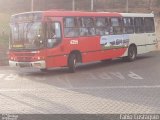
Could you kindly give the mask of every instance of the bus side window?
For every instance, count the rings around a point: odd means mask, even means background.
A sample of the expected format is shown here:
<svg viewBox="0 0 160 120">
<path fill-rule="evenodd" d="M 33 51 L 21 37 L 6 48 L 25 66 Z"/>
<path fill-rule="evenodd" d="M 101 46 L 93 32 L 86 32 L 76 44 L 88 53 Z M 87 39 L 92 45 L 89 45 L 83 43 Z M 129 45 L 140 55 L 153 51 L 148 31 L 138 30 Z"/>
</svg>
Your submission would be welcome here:
<svg viewBox="0 0 160 120">
<path fill-rule="evenodd" d="M 79 31 L 77 23 L 77 18 L 71 17 L 68 17 L 64 18 L 64 36 L 67 37 L 78 37 L 79 35 Z"/>
<path fill-rule="evenodd" d="M 144 33 L 144 23 L 143 18 L 137 17 L 138 18 L 134 18 L 135 32 L 136 33 Z"/>
<path fill-rule="evenodd" d="M 110 19 L 111 25 L 110 30 L 110 34 L 116 34 L 114 35 L 118 34 L 122 34 L 122 24 L 121 26 L 122 22 L 121 24 L 121 18 L 115 17 L 116 18 L 112 18 Z"/>
<path fill-rule="evenodd" d="M 94 19 L 90 17 L 82 17 L 78 19 L 80 32 L 80 36 L 90 36 L 95 35 L 94 21 Z"/>
<path fill-rule="evenodd" d="M 133 18 L 128 17 L 124 17 L 126 18 L 123 18 L 123 33 L 128 34 L 134 33 L 134 27 Z"/>
<path fill-rule="evenodd" d="M 103 17 L 100 17 L 96 18 L 96 24 L 95 22 L 96 26 L 95 24 L 96 28 L 96 34 L 99 35 L 108 35 L 109 33 L 109 27 L 108 18 Z"/>
<path fill-rule="evenodd" d="M 80 36 L 87 36 L 88 34 L 88 30 L 85 26 L 84 19 L 83 18 L 79 18 L 78 21 L 79 26 Z"/>
<path fill-rule="evenodd" d="M 145 32 L 147 33 L 151 33 L 155 32 L 154 18 L 144 18 Z"/>
<path fill-rule="evenodd" d="M 50 48 L 54 47 L 55 46 L 60 43 L 61 39 L 61 27 L 60 22 L 49 22 L 47 25 L 47 47 Z"/>
</svg>

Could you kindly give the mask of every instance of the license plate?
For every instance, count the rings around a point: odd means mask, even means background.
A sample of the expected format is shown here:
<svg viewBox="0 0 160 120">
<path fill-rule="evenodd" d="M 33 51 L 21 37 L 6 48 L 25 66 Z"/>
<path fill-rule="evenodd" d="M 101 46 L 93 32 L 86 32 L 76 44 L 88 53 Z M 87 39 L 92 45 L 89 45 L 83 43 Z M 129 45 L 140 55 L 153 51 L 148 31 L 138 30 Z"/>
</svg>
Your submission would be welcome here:
<svg viewBox="0 0 160 120">
<path fill-rule="evenodd" d="M 31 67 L 30 63 L 19 63 L 19 66 L 22 67 Z"/>
</svg>

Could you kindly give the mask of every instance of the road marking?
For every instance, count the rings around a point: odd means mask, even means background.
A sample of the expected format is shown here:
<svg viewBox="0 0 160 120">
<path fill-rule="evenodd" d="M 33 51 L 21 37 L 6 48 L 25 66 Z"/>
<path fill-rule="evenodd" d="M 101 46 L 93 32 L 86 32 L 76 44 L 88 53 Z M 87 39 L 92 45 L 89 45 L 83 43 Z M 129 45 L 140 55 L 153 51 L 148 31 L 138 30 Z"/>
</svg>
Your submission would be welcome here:
<svg viewBox="0 0 160 120">
<path fill-rule="evenodd" d="M 100 79 L 106 79 L 104 80 L 108 79 L 106 80 L 111 80 L 112 78 L 110 75 L 104 72 L 102 72 L 99 76 Z"/>
<path fill-rule="evenodd" d="M 152 86 L 114 86 L 100 87 L 87 87 L 73 88 L 74 89 L 145 89 L 156 88 L 160 88 L 160 85 L 156 85 Z"/>
<path fill-rule="evenodd" d="M 120 72 L 111 72 L 109 73 L 116 77 L 122 80 L 126 79 L 125 78 Z"/>
<path fill-rule="evenodd" d="M 0 79 L 4 78 L 5 74 L 0 74 Z"/>
<path fill-rule="evenodd" d="M 11 81 L 13 81 L 17 79 L 18 75 L 14 74 L 8 74 L 10 75 L 6 76 L 4 80 Z"/>
<path fill-rule="evenodd" d="M 155 85 L 153 86 L 115 86 L 101 87 L 82 87 L 78 88 L 72 87 L 74 88 L 67 87 L 65 88 L 66 87 L 62 88 L 55 87 L 50 89 L 46 88 L 48 89 L 43 88 L 39 88 L 35 89 L 37 88 L 33 89 L 0 89 L 0 92 L 22 92 L 29 91 L 27 92 L 32 91 L 30 92 L 35 91 L 50 91 L 51 93 L 51 90 L 78 90 L 83 89 L 81 90 L 88 89 L 96 89 L 94 90 L 99 89 L 146 89 L 157 88 L 155 89 L 160 88 L 160 85 Z"/>
<path fill-rule="evenodd" d="M 0 89 L 0 92 L 19 92 L 32 91 L 36 91 L 43 90 L 45 89 Z"/>
<path fill-rule="evenodd" d="M 139 75 L 135 74 L 134 72 L 131 72 L 127 75 L 131 78 L 136 79 L 144 79 Z"/>
<path fill-rule="evenodd" d="M 84 73 L 81 73 L 77 76 L 84 76 L 84 79 L 96 80 L 98 79 L 111 80 L 111 79 L 115 80 L 115 78 L 117 79 L 124 80 L 128 80 L 127 78 L 135 79 L 136 80 L 140 80 L 144 79 L 143 77 L 131 71 L 129 72 L 123 73 L 123 74 L 120 72 L 101 72 L 97 74 L 97 73 L 88 72 Z M 26 78 L 31 77 L 31 76 L 27 75 L 28 76 L 22 75 L 24 76 L 19 76 L 19 75 L 14 73 L 6 74 L 1 73 L 0 76 L 0 80 L 11 81 L 13 81 L 18 80 L 22 78 Z M 68 74 L 63 76 L 54 77 L 55 80 L 60 80 L 58 79 L 64 80 L 65 78 L 66 83 L 72 87 L 72 85 L 70 81 L 70 79 L 73 77 Z M 47 79 L 49 77 L 47 76 L 32 76 L 32 78 L 33 79 L 38 80 L 42 80 L 42 81 Z M 58 78 L 58 77 L 62 77 L 63 78 Z"/>
<path fill-rule="evenodd" d="M 111 80 L 111 79 L 115 80 L 116 77 L 116 79 L 125 80 L 129 80 L 127 78 L 135 79 L 136 80 L 140 80 L 145 79 L 143 77 L 131 71 L 129 72 L 123 73 L 123 74 L 120 72 L 101 72 L 97 74 L 97 73 L 88 72 L 84 73 L 80 73 L 79 76 L 84 76 L 84 79 L 97 80 L 98 79 Z"/>
</svg>

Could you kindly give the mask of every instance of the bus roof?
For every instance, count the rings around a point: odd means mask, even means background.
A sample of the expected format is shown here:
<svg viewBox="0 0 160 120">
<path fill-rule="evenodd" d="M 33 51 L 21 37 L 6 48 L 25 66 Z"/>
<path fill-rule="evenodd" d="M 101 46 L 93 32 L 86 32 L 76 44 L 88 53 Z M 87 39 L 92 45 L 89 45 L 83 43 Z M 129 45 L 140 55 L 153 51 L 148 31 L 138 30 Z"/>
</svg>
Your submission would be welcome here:
<svg viewBox="0 0 160 120">
<path fill-rule="evenodd" d="M 145 13 L 119 13 L 124 17 L 154 17 L 154 14 L 152 13 L 147 13 L 149 14 Z"/>
<path fill-rule="evenodd" d="M 52 15 L 57 17 L 60 16 L 91 16 L 89 17 L 94 16 L 122 16 L 118 13 L 114 12 L 92 12 L 78 11 L 46 11 L 43 13 L 47 16 L 51 16 L 49 15 L 53 16 Z"/>
<path fill-rule="evenodd" d="M 152 13 L 126 13 L 110 12 L 93 12 L 77 11 L 66 11 L 58 10 L 60 11 L 56 10 L 57 11 L 53 10 L 49 10 L 51 11 L 41 11 L 25 12 L 21 13 L 12 15 L 12 17 L 14 16 L 26 14 L 33 13 L 41 13 L 45 15 L 43 16 L 54 16 L 56 17 L 65 16 L 63 17 L 68 16 L 103 16 L 101 17 L 105 16 L 109 16 L 113 17 L 111 16 L 120 17 L 120 16 L 127 17 L 154 17 L 154 14 Z"/>
<path fill-rule="evenodd" d="M 44 13 L 41 11 L 35 11 L 31 12 L 25 12 L 14 14 L 11 16 L 14 17 L 15 16 L 27 14 L 33 13 L 37 14 L 35 13 Z"/>
<path fill-rule="evenodd" d="M 92 12 L 78 11 L 46 11 L 43 13 L 47 16 L 51 15 L 56 16 L 116 16 L 131 17 L 154 17 L 154 14 L 152 13 L 125 13 L 111 12 Z"/>
</svg>

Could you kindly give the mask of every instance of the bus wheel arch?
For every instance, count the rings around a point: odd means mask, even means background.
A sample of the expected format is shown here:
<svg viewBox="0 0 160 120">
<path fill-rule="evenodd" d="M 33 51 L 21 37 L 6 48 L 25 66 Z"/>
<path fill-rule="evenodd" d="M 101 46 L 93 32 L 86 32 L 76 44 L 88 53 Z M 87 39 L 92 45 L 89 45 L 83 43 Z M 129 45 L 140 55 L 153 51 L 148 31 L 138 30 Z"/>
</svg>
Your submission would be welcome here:
<svg viewBox="0 0 160 120">
<path fill-rule="evenodd" d="M 128 51 L 127 60 L 131 62 L 135 60 L 137 55 L 137 46 L 134 44 L 130 44 L 128 48 Z"/>
<path fill-rule="evenodd" d="M 77 50 L 72 50 L 74 51 L 71 51 L 68 57 L 68 62 L 69 72 L 74 73 L 76 69 L 76 65 L 77 63 L 81 63 L 82 61 L 82 57 L 81 52 Z"/>
</svg>

